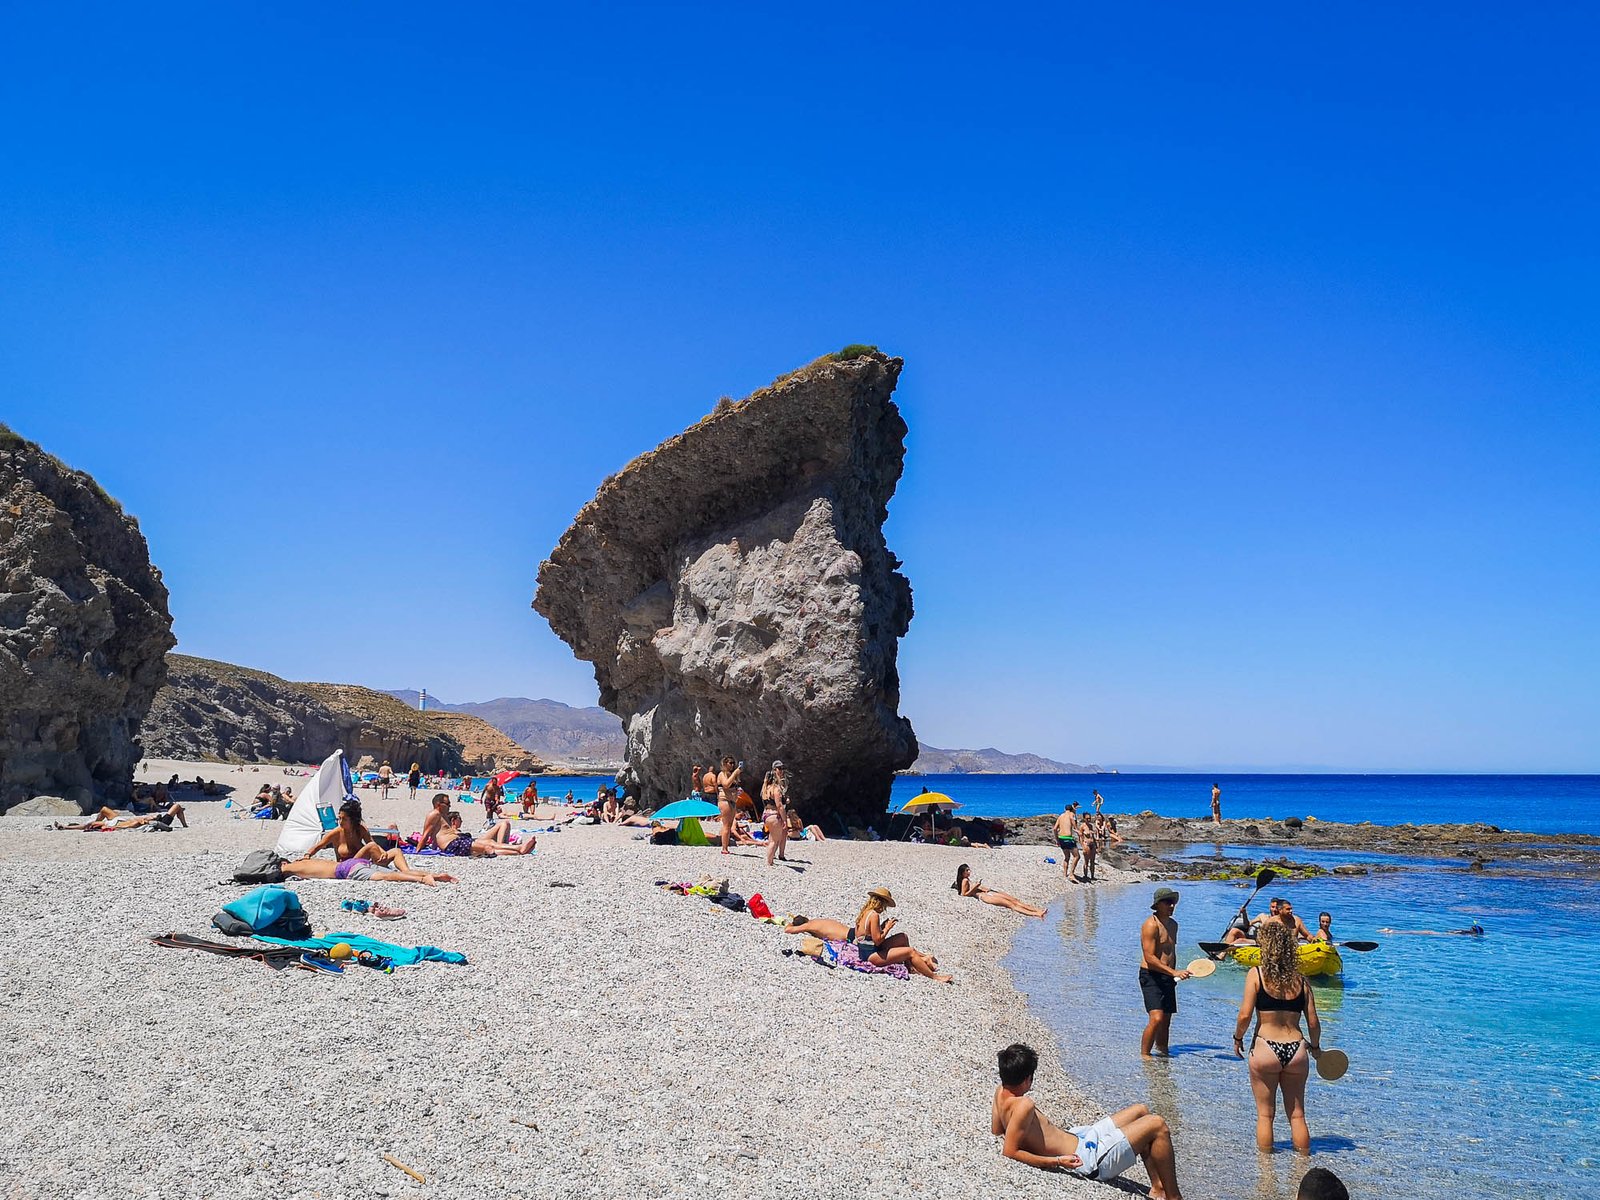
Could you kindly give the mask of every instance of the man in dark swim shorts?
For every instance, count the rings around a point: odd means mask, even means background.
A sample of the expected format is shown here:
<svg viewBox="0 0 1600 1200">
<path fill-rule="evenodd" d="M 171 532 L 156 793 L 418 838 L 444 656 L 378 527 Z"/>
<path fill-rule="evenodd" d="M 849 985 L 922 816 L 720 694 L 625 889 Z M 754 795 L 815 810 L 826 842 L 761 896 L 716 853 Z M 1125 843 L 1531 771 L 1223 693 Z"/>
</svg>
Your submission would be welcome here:
<svg viewBox="0 0 1600 1200">
<path fill-rule="evenodd" d="M 1063 855 L 1063 873 L 1071 880 L 1076 882 L 1077 878 L 1073 872 L 1073 865 L 1082 858 L 1077 839 L 1077 816 L 1078 802 L 1073 801 L 1067 804 L 1055 823 L 1054 832 Z"/>
<path fill-rule="evenodd" d="M 1141 1038 L 1141 1055 L 1147 1058 L 1154 1054 L 1170 1056 L 1169 1042 L 1171 1017 L 1177 1010 L 1176 981 L 1190 977 L 1189 971 L 1177 969 L 1175 964 L 1178 926 L 1172 915 L 1180 895 L 1173 888 L 1161 887 L 1156 890 L 1151 907 L 1152 914 L 1141 926 L 1141 962 L 1139 982 L 1149 1020 Z"/>
</svg>

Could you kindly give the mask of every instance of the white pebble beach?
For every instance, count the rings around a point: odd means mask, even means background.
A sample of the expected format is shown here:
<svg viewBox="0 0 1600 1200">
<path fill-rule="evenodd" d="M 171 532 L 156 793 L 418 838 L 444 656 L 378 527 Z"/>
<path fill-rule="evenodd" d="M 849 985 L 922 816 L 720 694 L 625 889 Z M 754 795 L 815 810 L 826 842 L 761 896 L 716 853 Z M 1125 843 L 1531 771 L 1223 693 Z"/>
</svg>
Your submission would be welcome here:
<svg viewBox="0 0 1600 1200">
<path fill-rule="evenodd" d="M 234 818 L 221 801 L 183 792 L 191 828 L 153 834 L 55 832 L 42 817 L 0 817 L 6 887 L 0 929 L 5 956 L 0 1013 L 0 1194 L 9 1197 L 626 1197 L 1115 1196 L 1108 1186 L 1032 1170 L 1003 1158 L 988 1126 L 997 1050 L 1019 1039 L 1041 1051 L 1037 1100 L 1059 1124 L 1084 1122 L 1141 1096 L 1084 1098 L 1063 1073 L 1050 1034 L 1028 1014 L 1000 963 L 1023 916 L 957 896 L 949 885 L 964 860 L 988 884 L 1043 905 L 1068 886 L 1040 846 L 966 850 L 899 843 L 791 843 L 794 869 L 766 867 L 763 851 L 650 846 L 622 827 L 574 827 L 543 835 L 528 858 L 443 860 L 463 881 L 439 886 L 291 880 L 318 934 L 338 929 L 465 952 L 468 966 L 421 964 L 387 975 L 353 966 L 340 978 L 150 944 L 149 935 L 173 931 L 217 938 L 209 918 L 246 888 L 226 882 L 246 851 L 273 845 L 280 823 Z M 656 879 L 691 880 L 726 874 L 733 892 L 762 894 L 774 911 L 852 920 L 869 886 L 889 886 L 912 944 L 936 953 L 954 985 L 828 969 L 783 951 L 801 941 L 770 925 L 655 887 Z M 205 775 L 249 797 L 262 782 L 287 782 L 278 768 L 148 763 L 140 779 Z M 419 828 L 429 792 L 414 801 L 362 792 L 369 824 Z M 387 923 L 340 911 L 343 898 L 378 900 L 407 909 L 407 919 Z M 1105 888 L 1140 877 L 1103 868 Z M 387 1155 L 420 1173 L 422 1184 L 385 1160 Z"/>
</svg>

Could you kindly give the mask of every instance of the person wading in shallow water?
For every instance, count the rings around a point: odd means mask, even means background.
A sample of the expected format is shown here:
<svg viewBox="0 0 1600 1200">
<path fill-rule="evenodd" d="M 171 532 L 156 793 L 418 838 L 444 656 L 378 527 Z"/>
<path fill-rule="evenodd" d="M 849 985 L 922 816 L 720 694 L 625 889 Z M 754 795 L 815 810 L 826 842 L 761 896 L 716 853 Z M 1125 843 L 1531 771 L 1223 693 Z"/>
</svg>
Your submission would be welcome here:
<svg viewBox="0 0 1600 1200">
<path fill-rule="evenodd" d="M 1176 982 L 1190 977 L 1190 972 L 1175 967 L 1178 924 L 1172 916 L 1180 895 L 1173 888 L 1161 887 L 1155 892 L 1152 904 L 1152 915 L 1144 921 L 1141 930 L 1141 963 L 1139 981 L 1149 1020 L 1141 1038 L 1141 1055 L 1147 1058 L 1157 1054 L 1170 1057 L 1170 1026 L 1172 1015 L 1177 1011 Z"/>
</svg>

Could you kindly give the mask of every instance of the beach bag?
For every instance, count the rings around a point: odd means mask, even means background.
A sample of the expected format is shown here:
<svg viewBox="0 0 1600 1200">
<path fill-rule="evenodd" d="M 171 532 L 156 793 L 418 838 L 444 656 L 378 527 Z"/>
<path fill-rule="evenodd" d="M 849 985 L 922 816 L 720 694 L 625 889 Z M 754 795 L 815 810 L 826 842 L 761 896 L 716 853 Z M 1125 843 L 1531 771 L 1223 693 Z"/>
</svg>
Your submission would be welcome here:
<svg viewBox="0 0 1600 1200">
<path fill-rule="evenodd" d="M 285 860 L 271 850 L 255 850 L 248 853 L 238 869 L 233 873 L 233 882 L 241 884 L 275 884 L 281 882 L 285 876 L 282 869 Z"/>
<path fill-rule="evenodd" d="M 803 935 L 798 948 L 798 953 L 812 957 L 821 957 L 826 947 L 823 940 L 812 935 Z"/>
<path fill-rule="evenodd" d="M 281 887 L 263 885 L 224 906 L 219 918 L 225 915 L 249 927 L 250 932 L 290 940 L 300 940 L 312 937 L 312 929 L 296 893 Z M 214 918 L 214 924 L 226 931 L 228 927 Z"/>
<path fill-rule="evenodd" d="M 753 917 L 760 919 L 772 918 L 772 913 L 759 892 L 750 897 L 747 904 L 748 910 Z"/>
</svg>

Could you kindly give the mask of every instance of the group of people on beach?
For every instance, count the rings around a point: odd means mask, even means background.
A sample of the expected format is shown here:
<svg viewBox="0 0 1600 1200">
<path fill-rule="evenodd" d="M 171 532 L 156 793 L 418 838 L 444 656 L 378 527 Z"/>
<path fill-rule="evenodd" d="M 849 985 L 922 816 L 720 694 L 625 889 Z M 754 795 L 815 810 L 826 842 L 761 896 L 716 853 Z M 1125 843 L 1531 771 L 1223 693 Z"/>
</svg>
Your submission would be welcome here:
<svg viewBox="0 0 1600 1200">
<path fill-rule="evenodd" d="M 717 806 L 718 840 L 721 854 L 731 854 L 732 845 L 767 846 L 766 860 L 769 867 L 787 860 L 787 846 L 790 839 L 820 841 L 828 840 L 819 826 L 806 824 L 789 802 L 790 781 L 782 760 L 774 760 L 764 773 L 760 787 L 759 837 L 757 831 L 756 802 L 747 789 L 744 778 L 744 763 L 730 755 L 722 755 L 718 766 L 705 766 L 697 762 L 691 766 L 691 797 Z"/>
<path fill-rule="evenodd" d="M 1069 801 L 1055 821 L 1054 833 L 1063 856 L 1063 874 L 1072 882 L 1096 883 L 1096 864 L 1100 847 L 1124 844 L 1117 830 L 1115 819 L 1101 811 L 1104 799 L 1096 789 L 1093 794 L 1094 813 L 1080 813 L 1078 801 Z"/>
</svg>

